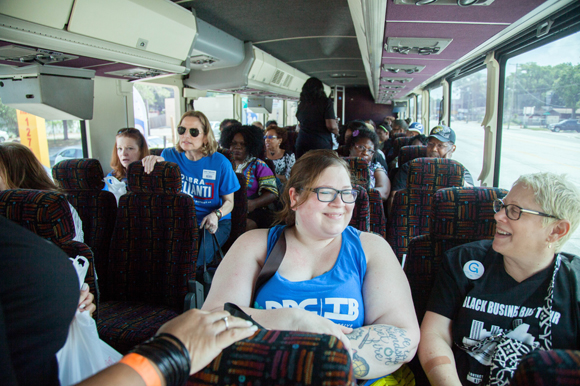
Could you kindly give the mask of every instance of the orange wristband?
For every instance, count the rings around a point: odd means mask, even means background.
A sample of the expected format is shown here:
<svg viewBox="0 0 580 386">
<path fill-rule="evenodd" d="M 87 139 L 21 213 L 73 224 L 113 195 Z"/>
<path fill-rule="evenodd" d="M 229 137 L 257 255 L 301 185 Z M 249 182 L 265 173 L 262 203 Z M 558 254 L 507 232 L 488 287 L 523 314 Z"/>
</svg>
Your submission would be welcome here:
<svg viewBox="0 0 580 386">
<path fill-rule="evenodd" d="M 135 353 L 131 353 L 124 356 L 119 362 L 129 366 L 139 374 L 144 381 L 147 386 L 161 386 L 161 380 L 158 374 L 153 365 L 149 362 L 147 358 Z"/>
</svg>

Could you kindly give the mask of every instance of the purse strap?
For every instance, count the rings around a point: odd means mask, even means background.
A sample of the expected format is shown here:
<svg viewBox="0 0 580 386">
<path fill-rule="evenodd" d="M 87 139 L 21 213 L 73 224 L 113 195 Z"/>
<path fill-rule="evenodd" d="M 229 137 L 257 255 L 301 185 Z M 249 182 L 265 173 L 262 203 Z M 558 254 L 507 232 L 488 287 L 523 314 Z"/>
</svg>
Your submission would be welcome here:
<svg viewBox="0 0 580 386">
<path fill-rule="evenodd" d="M 281 264 L 285 254 L 286 250 L 286 242 L 284 228 L 266 261 L 263 266 L 259 274 L 255 284 L 251 302 L 249 307 L 253 307 L 257 294 L 258 290 L 275 274 Z"/>
<path fill-rule="evenodd" d="M 215 252 L 219 252 L 220 259 L 217 264 L 219 265 L 223 259 L 224 257 L 223 252 L 215 234 L 216 233 L 210 233 L 207 229 L 203 229 L 203 245 L 205 248 L 206 238 L 206 234 L 209 233 L 212 237 L 213 244 L 217 245 L 217 251 L 214 251 L 213 255 L 215 256 Z M 204 255 L 204 272 L 208 271 L 207 270 L 207 256 Z"/>
</svg>

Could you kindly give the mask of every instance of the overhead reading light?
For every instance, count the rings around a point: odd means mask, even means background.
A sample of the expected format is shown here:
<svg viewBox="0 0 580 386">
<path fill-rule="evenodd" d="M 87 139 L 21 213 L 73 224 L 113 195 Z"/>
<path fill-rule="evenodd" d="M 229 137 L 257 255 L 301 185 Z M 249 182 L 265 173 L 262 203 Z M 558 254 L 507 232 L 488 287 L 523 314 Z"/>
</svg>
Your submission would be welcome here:
<svg viewBox="0 0 580 386">
<path fill-rule="evenodd" d="M 388 89 L 393 90 L 402 89 L 406 87 L 402 85 L 381 85 L 380 87 L 384 89 Z"/>
<path fill-rule="evenodd" d="M 405 55 L 411 54 L 426 55 L 439 55 L 452 41 L 452 39 L 446 38 L 411 38 L 389 37 L 383 48 L 389 52 Z"/>
<path fill-rule="evenodd" d="M 441 5 L 464 6 L 469 6 L 473 5 L 478 6 L 488 6 L 494 2 L 495 0 L 441 0 L 392 0 L 394 4 L 407 5 Z"/>
<path fill-rule="evenodd" d="M 107 72 L 105 73 L 108 75 L 118 76 L 123 77 L 135 79 L 142 79 L 154 77 L 162 75 L 168 75 L 169 73 L 165 71 L 157 70 L 159 69 L 143 68 L 139 67 L 137 68 L 133 68 L 122 70 Z"/>
<path fill-rule="evenodd" d="M 410 74 L 417 73 L 421 71 L 425 68 L 425 65 L 413 65 L 393 64 L 383 64 L 382 69 L 384 70 L 382 71 L 387 71 L 393 73 L 398 73 L 401 71 L 406 72 L 404 73 Z"/>
<path fill-rule="evenodd" d="M 329 77 L 334 78 L 355 78 L 358 76 L 354 74 L 342 73 L 332 73 L 334 74 L 330 74 Z"/>
<path fill-rule="evenodd" d="M 207 55 L 198 55 L 196 56 L 191 56 L 190 59 L 190 65 L 202 66 L 206 68 L 211 66 L 219 60 L 215 58 Z"/>
<path fill-rule="evenodd" d="M 413 78 L 390 78 L 382 77 L 379 79 L 383 82 L 390 83 L 406 83 L 412 81 Z"/>
<path fill-rule="evenodd" d="M 65 54 L 58 52 L 41 49 L 37 49 L 15 45 L 8 45 L 6 46 L 0 47 L 0 59 L 13 62 L 34 64 L 36 63 L 44 65 L 45 64 L 51 64 L 79 58 L 77 56 Z"/>
</svg>

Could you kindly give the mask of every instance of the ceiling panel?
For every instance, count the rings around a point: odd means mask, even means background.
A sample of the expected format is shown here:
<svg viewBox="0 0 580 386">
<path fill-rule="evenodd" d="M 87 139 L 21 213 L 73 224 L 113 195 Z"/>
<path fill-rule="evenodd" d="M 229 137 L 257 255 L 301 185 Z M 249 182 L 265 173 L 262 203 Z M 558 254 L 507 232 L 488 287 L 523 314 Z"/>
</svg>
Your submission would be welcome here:
<svg viewBox="0 0 580 386">
<path fill-rule="evenodd" d="M 506 23 L 511 24 L 546 1 L 544 0 L 495 0 L 490 6 L 479 6 L 463 7 L 448 5 L 427 5 L 421 6 L 395 4 L 389 0 L 387 7 L 387 20 L 439 21 L 497 23 Z"/>
<path fill-rule="evenodd" d="M 393 99 L 404 97 L 413 89 L 440 72 L 488 40 L 496 36 L 500 36 L 503 30 L 545 2 L 544 0 L 495 0 L 490 6 L 480 6 L 462 7 L 451 5 L 430 5 L 420 6 L 395 4 L 389 0 L 387 7 L 385 33 L 383 43 L 390 37 L 404 38 L 413 37 L 450 38 L 454 40 L 439 55 L 428 55 L 387 53 L 383 44 L 382 63 L 420 65 L 427 66 L 419 73 L 409 74 L 402 72 L 395 74 L 389 72 L 381 71 L 381 77 L 413 77 L 412 82 L 404 83 L 406 87 L 396 94 Z M 390 83 L 381 80 L 380 85 Z"/>
</svg>

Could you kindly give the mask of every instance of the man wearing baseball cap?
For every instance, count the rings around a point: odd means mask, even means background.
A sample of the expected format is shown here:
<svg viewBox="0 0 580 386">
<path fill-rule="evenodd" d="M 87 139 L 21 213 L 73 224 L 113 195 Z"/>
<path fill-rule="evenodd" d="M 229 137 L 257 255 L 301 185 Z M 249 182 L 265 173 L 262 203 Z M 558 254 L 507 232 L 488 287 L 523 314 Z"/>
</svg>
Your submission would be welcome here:
<svg viewBox="0 0 580 386">
<path fill-rule="evenodd" d="M 424 128 L 422 124 L 418 122 L 414 122 L 410 124 L 408 128 L 408 132 L 407 136 L 409 137 L 413 137 L 419 134 L 424 134 Z"/>
<path fill-rule="evenodd" d="M 432 129 L 428 138 L 427 151 L 427 157 L 438 158 L 451 158 L 452 155 L 456 148 L 455 142 L 456 140 L 456 134 L 450 127 L 439 125 Z M 399 190 L 405 189 L 407 185 L 407 177 L 410 166 L 409 162 L 408 162 L 401 166 L 398 172 L 395 176 L 392 182 L 392 192 Z M 474 186 L 473 178 L 467 169 L 465 169 L 464 178 L 465 186 Z"/>
</svg>

